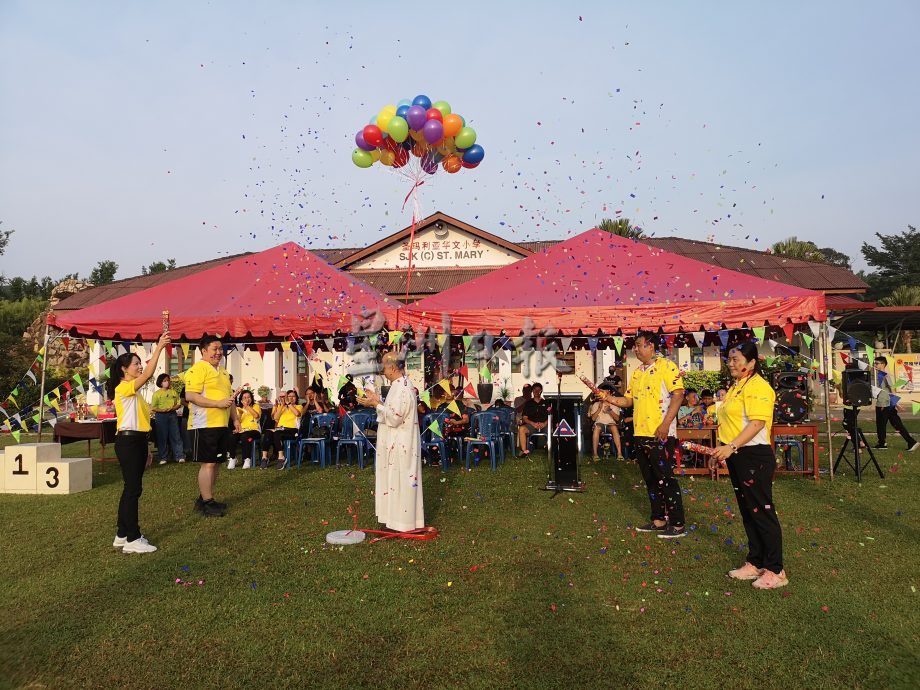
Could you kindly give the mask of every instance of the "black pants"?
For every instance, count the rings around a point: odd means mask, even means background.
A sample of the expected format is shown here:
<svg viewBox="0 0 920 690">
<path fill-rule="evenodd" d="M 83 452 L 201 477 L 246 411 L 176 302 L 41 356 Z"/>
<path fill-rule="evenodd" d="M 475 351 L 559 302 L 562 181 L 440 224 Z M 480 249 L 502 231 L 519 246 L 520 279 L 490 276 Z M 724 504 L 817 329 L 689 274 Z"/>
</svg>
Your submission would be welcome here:
<svg viewBox="0 0 920 690">
<path fill-rule="evenodd" d="M 850 437 L 851 441 L 855 444 L 859 441 L 855 437 L 855 431 L 857 427 L 857 421 L 859 410 L 859 408 L 850 408 L 844 407 L 843 412 L 843 427 Z"/>
<path fill-rule="evenodd" d="M 241 452 L 241 456 L 244 460 L 250 457 L 252 452 L 252 442 L 257 441 L 257 450 L 261 445 L 261 435 L 259 431 L 253 430 L 242 431 L 240 434 L 232 434 L 230 457 L 235 459 L 237 447 L 239 447 Z M 258 449 L 256 455 L 252 456 L 253 460 L 258 460 Z"/>
<path fill-rule="evenodd" d="M 773 504 L 772 485 L 776 467 L 776 461 L 771 445 L 759 444 L 741 448 L 726 461 L 747 537 L 749 552 L 747 561 L 758 568 L 764 568 L 778 574 L 783 570 L 781 527 Z"/>
<path fill-rule="evenodd" d="M 886 438 L 887 426 L 889 422 L 894 429 L 899 432 L 901 436 L 907 444 L 908 448 L 912 447 L 916 442 L 906 429 L 898 413 L 897 409 L 893 406 L 887 407 L 875 407 L 876 421 L 876 426 L 879 445 L 886 445 Z"/>
<path fill-rule="evenodd" d="M 633 451 L 648 490 L 651 507 L 651 519 L 661 521 L 667 518 L 672 526 L 684 526 L 684 512 L 679 484 L 673 473 L 675 458 L 676 439 L 669 437 L 664 444 L 656 438 L 635 436 Z"/>
<path fill-rule="evenodd" d="M 282 427 L 276 427 L 272 434 L 268 435 L 263 443 L 263 450 L 273 449 L 276 456 L 284 452 L 285 442 L 289 440 L 296 441 L 299 437 L 297 429 L 286 428 Z"/>
<path fill-rule="evenodd" d="M 129 541 L 134 541 L 141 536 L 138 514 L 138 507 L 139 499 L 142 493 L 142 479 L 146 464 L 148 452 L 148 443 L 146 435 L 117 435 L 115 441 L 115 451 L 123 475 L 124 487 L 121 496 L 118 509 L 117 536 L 125 538 Z"/>
</svg>

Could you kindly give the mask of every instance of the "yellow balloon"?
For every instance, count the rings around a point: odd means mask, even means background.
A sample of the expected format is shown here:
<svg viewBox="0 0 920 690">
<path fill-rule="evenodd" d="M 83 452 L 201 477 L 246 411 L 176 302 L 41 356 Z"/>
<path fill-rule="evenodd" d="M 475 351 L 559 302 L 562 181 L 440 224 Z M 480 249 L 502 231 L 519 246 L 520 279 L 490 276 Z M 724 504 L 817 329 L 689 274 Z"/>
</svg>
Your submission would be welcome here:
<svg viewBox="0 0 920 690">
<path fill-rule="evenodd" d="M 381 112 L 385 112 L 390 114 L 391 116 L 396 114 L 398 108 L 394 105 L 390 104 L 385 106 L 384 107 L 381 111 Z"/>
<path fill-rule="evenodd" d="M 377 161 L 381 159 L 381 153 L 379 149 L 375 149 L 371 151 L 370 152 L 371 156 L 375 163 Z"/>
<path fill-rule="evenodd" d="M 387 132 L 387 127 L 390 121 L 395 115 L 395 110 L 391 113 L 385 109 L 381 110 L 377 117 L 377 125 L 383 132 Z"/>
<path fill-rule="evenodd" d="M 395 159 L 395 156 L 393 152 L 388 150 L 385 150 L 379 153 L 379 159 L 382 164 L 388 166 L 392 166 Z"/>
</svg>

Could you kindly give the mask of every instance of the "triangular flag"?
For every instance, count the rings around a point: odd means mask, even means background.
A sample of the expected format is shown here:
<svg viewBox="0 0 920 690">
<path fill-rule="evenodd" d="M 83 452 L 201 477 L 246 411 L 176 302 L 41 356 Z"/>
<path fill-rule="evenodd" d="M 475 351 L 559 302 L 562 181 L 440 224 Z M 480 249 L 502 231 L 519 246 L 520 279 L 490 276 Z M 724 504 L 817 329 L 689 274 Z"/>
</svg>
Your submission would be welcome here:
<svg viewBox="0 0 920 690">
<path fill-rule="evenodd" d="M 845 365 L 848 364 L 849 360 L 849 355 L 845 352 L 841 351 L 837 354 L 839 354 L 842 360 L 842 361 Z"/>
<path fill-rule="evenodd" d="M 881 393 L 881 389 L 875 385 L 871 385 L 871 392 L 873 399 L 877 398 L 880 393 Z"/>
<path fill-rule="evenodd" d="M 451 394 L 450 382 L 446 379 L 442 379 L 442 380 L 438 382 L 438 383 L 447 394 Z"/>
<path fill-rule="evenodd" d="M 765 327 L 755 327 L 752 329 L 755 336 L 756 342 L 763 343 L 765 336 Z"/>
<path fill-rule="evenodd" d="M 78 373 L 73 375 L 73 377 L 77 384 L 81 386 L 83 385 L 83 382 L 81 377 Z"/>
<path fill-rule="evenodd" d="M 427 429 L 440 438 L 443 438 L 439 425 L 437 421 L 432 421 Z"/>
<path fill-rule="evenodd" d="M 793 340 L 794 334 L 794 324 L 788 323 L 783 326 L 783 330 L 786 337 L 787 342 L 791 344 Z"/>
<path fill-rule="evenodd" d="M 28 377 L 33 383 L 37 382 L 35 374 L 34 374 L 31 370 L 26 372 L 25 377 Z"/>
<path fill-rule="evenodd" d="M 20 432 L 16 430 L 12 430 L 10 433 L 14 438 L 17 443 L 17 445 L 20 441 Z"/>
<path fill-rule="evenodd" d="M 848 336 L 849 351 L 854 352 L 857 350 L 857 342 L 854 336 Z"/>
<path fill-rule="evenodd" d="M 772 367 L 773 363 L 776 361 L 776 357 L 772 356 L 766 356 L 765 358 L 765 362 L 767 366 L 768 367 Z"/>
<path fill-rule="evenodd" d="M 858 360 L 857 363 L 860 369 L 864 370 L 868 369 L 868 364 L 862 360 Z"/>
<path fill-rule="evenodd" d="M 898 379 L 895 384 L 895 389 L 899 389 L 905 386 L 908 382 L 906 379 Z"/>
<path fill-rule="evenodd" d="M 728 330 L 724 329 L 718 330 L 718 332 L 722 345 L 723 349 L 727 347 L 729 334 Z"/>
<path fill-rule="evenodd" d="M 291 343 L 288 341 L 282 341 L 281 344 L 282 350 L 285 352 L 289 352 L 291 348 Z"/>
<path fill-rule="evenodd" d="M 483 365 L 479 371 L 480 379 L 485 382 L 491 382 L 491 373 L 487 365 Z"/>
<path fill-rule="evenodd" d="M 373 348 L 377 345 L 379 337 L 378 334 L 375 334 L 370 336 L 370 343 Z"/>
<path fill-rule="evenodd" d="M 770 346 L 771 350 L 775 351 L 776 347 L 779 343 L 773 339 L 768 339 L 768 345 Z"/>
<path fill-rule="evenodd" d="M 459 375 L 467 379 L 469 378 L 469 373 L 467 365 L 462 365 L 458 370 Z"/>
<path fill-rule="evenodd" d="M 70 338 L 65 336 L 61 338 L 61 342 L 62 342 L 65 348 L 65 350 L 69 350 Z M 44 349 L 45 348 L 42 348 L 42 353 Z"/>
<path fill-rule="evenodd" d="M 623 336 L 613 336 L 613 339 L 616 351 L 618 355 L 622 355 L 623 340 Z"/>
<path fill-rule="evenodd" d="M 461 415 L 460 409 L 456 401 L 451 401 L 447 407 L 447 409 L 453 412 L 458 416 L 462 416 Z"/>
<path fill-rule="evenodd" d="M 332 365 L 328 362 L 324 362 L 325 369 L 325 373 L 328 374 L 332 368 Z"/>
<path fill-rule="evenodd" d="M 389 334 L 388 344 L 393 345 L 398 345 L 402 339 L 403 333 L 402 331 L 390 331 Z"/>
<path fill-rule="evenodd" d="M 189 356 L 190 348 L 190 344 L 188 343 L 180 343 L 180 347 L 183 354 L 183 359 L 187 359 Z"/>
<path fill-rule="evenodd" d="M 463 391 L 468 394 L 469 397 L 474 398 L 478 397 L 476 392 L 473 388 L 471 383 L 467 383 Z"/>
<path fill-rule="evenodd" d="M 832 326 L 828 326 L 828 337 L 830 342 L 833 342 L 834 339 L 838 329 L 837 328 Z"/>
<path fill-rule="evenodd" d="M 820 326 L 819 322 L 811 320 L 807 323 L 812 333 L 813 337 L 818 337 L 819 333 Z"/>
<path fill-rule="evenodd" d="M 571 344 L 573 340 L 573 337 L 561 337 L 560 339 L 562 346 L 563 351 L 567 351 L 571 348 Z"/>
<path fill-rule="evenodd" d="M 430 391 L 426 390 L 419 394 L 420 401 L 430 408 Z"/>
<path fill-rule="evenodd" d="M 110 340 L 104 340 L 103 342 L 104 348 L 106 352 L 110 352 L 112 349 L 112 341 Z"/>
<path fill-rule="evenodd" d="M 348 379 L 344 376 L 340 375 L 337 387 L 337 390 L 340 390 L 344 385 L 348 383 Z"/>
<path fill-rule="evenodd" d="M 869 362 L 874 362 L 875 356 L 875 350 L 872 346 L 866 345 L 866 354 Z"/>
<path fill-rule="evenodd" d="M 592 353 L 596 352 L 598 343 L 598 337 L 588 337 L 588 342 L 589 348 Z"/>
<path fill-rule="evenodd" d="M 241 343 L 237 343 L 236 345 L 236 349 L 239 353 L 244 354 L 245 352 L 245 344 Z"/>
<path fill-rule="evenodd" d="M 912 413 L 913 415 L 917 415 L 920 411 L 920 402 L 912 401 Z"/>
<path fill-rule="evenodd" d="M 94 339 L 87 339 L 86 341 L 90 354 L 93 351 L 96 344 L 96 340 Z"/>
<path fill-rule="evenodd" d="M 806 333 L 803 332 L 801 335 L 806 344 L 806 347 L 810 348 L 814 339 L 815 338 L 811 336 Z"/>
<path fill-rule="evenodd" d="M 259 351 L 260 358 L 264 359 L 265 351 L 266 348 L 265 343 L 257 343 L 256 346 L 258 353 Z"/>
<path fill-rule="evenodd" d="M 894 406 L 898 404 L 901 400 L 901 396 L 898 396 L 894 394 L 890 394 L 890 406 Z"/>
<path fill-rule="evenodd" d="M 705 331 L 697 331 L 692 333 L 693 335 L 698 347 L 701 348 L 704 346 L 705 338 Z"/>
<path fill-rule="evenodd" d="M 326 347 L 327 351 L 332 352 L 334 349 L 334 339 L 332 338 L 324 338 L 323 341 Z"/>
<path fill-rule="evenodd" d="M 443 334 L 436 334 L 436 338 L 438 345 L 442 347 L 446 341 L 447 335 Z"/>
<path fill-rule="evenodd" d="M 462 338 L 464 346 L 464 350 L 468 350 L 470 349 L 470 345 L 472 341 L 473 336 L 465 335 Z"/>
</svg>

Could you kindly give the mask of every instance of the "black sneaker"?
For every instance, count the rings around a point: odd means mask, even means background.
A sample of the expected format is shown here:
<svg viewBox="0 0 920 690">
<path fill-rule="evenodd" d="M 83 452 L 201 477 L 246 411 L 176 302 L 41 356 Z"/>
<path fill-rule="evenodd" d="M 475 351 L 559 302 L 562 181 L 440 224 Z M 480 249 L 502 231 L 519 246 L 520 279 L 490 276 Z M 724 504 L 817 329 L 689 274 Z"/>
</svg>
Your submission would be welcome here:
<svg viewBox="0 0 920 690">
<path fill-rule="evenodd" d="M 658 538 L 668 539 L 684 537 L 688 534 L 686 529 L 684 526 L 676 527 L 668 524 L 667 528 L 659 532 Z"/>
<path fill-rule="evenodd" d="M 201 514 L 205 517 L 223 517 L 225 514 L 225 508 L 213 500 L 203 502 L 201 510 Z"/>
<path fill-rule="evenodd" d="M 886 449 L 888 448 L 887 444 L 877 444 L 872 448 L 877 449 Z"/>
<path fill-rule="evenodd" d="M 635 531 L 642 532 L 664 532 L 667 528 L 667 524 L 659 526 L 652 522 L 650 522 L 644 525 L 635 527 Z"/>
<path fill-rule="evenodd" d="M 202 512 L 205 505 L 209 503 L 214 505 L 222 510 L 226 510 L 227 506 L 227 503 L 218 502 L 213 499 L 205 502 L 200 495 L 195 502 L 195 511 Z"/>
</svg>

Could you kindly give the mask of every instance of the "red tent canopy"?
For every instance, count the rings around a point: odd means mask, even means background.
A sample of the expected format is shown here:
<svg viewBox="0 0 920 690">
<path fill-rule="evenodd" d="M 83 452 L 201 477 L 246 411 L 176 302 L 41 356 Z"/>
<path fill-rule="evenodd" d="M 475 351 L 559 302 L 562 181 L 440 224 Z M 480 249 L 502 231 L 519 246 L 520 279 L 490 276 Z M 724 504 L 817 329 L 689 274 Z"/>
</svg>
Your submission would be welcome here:
<svg viewBox="0 0 920 690">
<path fill-rule="evenodd" d="M 758 278 L 691 259 L 596 229 L 592 229 L 498 270 L 422 300 L 400 311 L 400 322 L 416 327 L 442 329 L 442 314 L 450 315 L 452 331 L 483 331 L 516 333 L 525 328 L 525 317 L 532 319 L 536 328 L 554 327 L 567 332 L 597 330 L 611 333 L 661 327 L 667 332 L 706 330 L 747 326 L 779 325 L 826 319 L 825 299 L 821 293 Z"/>
<path fill-rule="evenodd" d="M 353 316 L 377 310 L 391 323 L 395 323 L 396 302 L 373 288 L 336 269 L 296 243 L 287 243 L 258 253 L 244 256 L 217 267 L 58 317 L 57 326 L 83 336 L 129 339 L 155 340 L 162 331 L 162 310 L 170 310 L 170 333 L 175 340 L 196 340 L 207 333 L 238 339 L 319 332 L 332 333 L 337 329 L 351 333 Z"/>
</svg>

